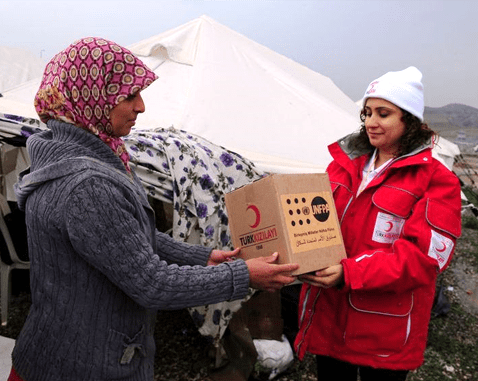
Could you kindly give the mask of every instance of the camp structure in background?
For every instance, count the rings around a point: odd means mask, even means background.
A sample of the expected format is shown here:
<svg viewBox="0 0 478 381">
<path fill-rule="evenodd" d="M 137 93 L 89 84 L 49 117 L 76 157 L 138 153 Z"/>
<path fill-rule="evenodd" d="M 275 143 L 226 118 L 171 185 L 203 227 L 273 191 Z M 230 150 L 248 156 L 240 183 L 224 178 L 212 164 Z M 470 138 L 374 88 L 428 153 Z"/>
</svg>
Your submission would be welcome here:
<svg viewBox="0 0 478 381">
<path fill-rule="evenodd" d="M 42 74 L 46 63 L 38 56 L 27 50 L 15 47 L 0 46 L 0 94 L 32 79 L 39 78 Z"/>
<path fill-rule="evenodd" d="M 19 171 L 29 165 L 29 160 L 26 154 L 26 148 L 9 144 L 18 141 L 18 134 L 25 118 L 38 118 L 33 107 L 33 98 L 23 93 L 15 97 L 4 95 L 12 91 L 12 94 L 16 94 L 18 88 L 26 88 L 28 92 L 30 88 L 38 88 L 39 80 L 45 67 L 45 62 L 38 56 L 27 50 L 15 47 L 0 46 L 0 140 L 1 144 L 0 155 L 0 191 L 9 200 L 14 202 L 13 185 L 16 181 Z M 16 116 L 6 118 L 4 114 L 12 114 Z M 31 121 L 39 126 L 39 122 Z M 22 123 L 18 123 L 22 119 Z"/>
</svg>

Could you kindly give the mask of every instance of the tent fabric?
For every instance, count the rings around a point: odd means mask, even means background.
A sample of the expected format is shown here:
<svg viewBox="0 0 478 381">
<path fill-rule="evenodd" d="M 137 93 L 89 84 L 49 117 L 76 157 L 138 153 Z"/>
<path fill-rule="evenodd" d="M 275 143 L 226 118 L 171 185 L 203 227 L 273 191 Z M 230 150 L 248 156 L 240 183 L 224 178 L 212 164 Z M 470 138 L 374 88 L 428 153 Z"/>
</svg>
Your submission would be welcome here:
<svg viewBox="0 0 478 381">
<path fill-rule="evenodd" d="M 34 97 L 39 88 L 41 81 L 41 76 L 23 83 L 9 90 L 2 93 L 2 97 L 0 97 L 0 112 L 7 114 L 17 115 L 34 119 L 39 119 L 38 115 L 34 107 Z"/>
<path fill-rule="evenodd" d="M 26 138 L 35 132 L 40 131 L 44 128 L 44 124 L 38 120 L 21 116 L 0 113 L 0 187 L 2 192 L 9 201 L 16 201 L 16 197 L 13 190 L 13 186 L 18 180 L 18 176 L 21 171 L 30 165 L 28 154 L 25 146 Z"/>
<path fill-rule="evenodd" d="M 0 93 L 2 93 L 30 80 L 41 76 L 45 67 L 45 63 L 41 58 L 36 56 L 31 52 L 27 50 L 15 47 L 0 46 Z"/>
<path fill-rule="evenodd" d="M 433 157 L 442 162 L 448 169 L 452 170 L 455 161 L 455 157 L 461 154 L 459 147 L 454 143 L 440 136 L 432 151 Z"/>
<path fill-rule="evenodd" d="M 218 145 L 223 146 L 269 168 L 284 172 L 323 171 L 331 159 L 326 146 L 359 127 L 358 108 L 330 79 L 271 50 L 218 23 L 205 15 L 184 25 L 128 46 L 130 50 L 146 63 L 159 76 L 158 80 L 142 93 L 147 109 L 146 113 L 139 116 L 137 122 L 138 128 L 172 127 L 199 135 Z"/>
</svg>

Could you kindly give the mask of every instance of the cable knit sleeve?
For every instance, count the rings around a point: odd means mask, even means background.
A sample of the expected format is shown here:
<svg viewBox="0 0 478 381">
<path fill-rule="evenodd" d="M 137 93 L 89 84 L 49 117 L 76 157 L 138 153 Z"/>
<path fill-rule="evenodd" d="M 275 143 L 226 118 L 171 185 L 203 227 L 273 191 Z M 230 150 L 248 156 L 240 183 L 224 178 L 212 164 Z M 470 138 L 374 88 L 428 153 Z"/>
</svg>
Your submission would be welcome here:
<svg viewBox="0 0 478 381">
<path fill-rule="evenodd" d="M 162 258 L 190 258 L 193 264 L 200 262 L 204 263 L 204 254 L 210 250 L 187 244 L 179 244 L 171 239 L 152 237 L 152 230 L 144 209 L 137 197 L 125 187 L 111 179 L 89 175 L 80 181 L 71 191 L 66 202 L 65 217 L 69 239 L 79 257 L 87 262 L 139 304 L 147 308 L 158 309 L 176 309 L 242 298 L 247 294 L 249 275 L 245 262 L 240 260 L 210 267 L 169 264 Z M 153 249 L 154 244 L 159 244 L 155 253 Z"/>
<path fill-rule="evenodd" d="M 179 265 L 199 265 L 206 266 L 208 260 L 212 250 L 212 248 L 199 245 L 194 245 L 183 242 L 176 241 L 168 235 L 157 231 L 155 232 L 156 244 L 159 249 L 169 247 L 175 248 L 169 252 L 163 250 L 159 255 L 171 263 L 175 263 Z M 179 255 L 177 255 L 179 251 Z"/>
</svg>

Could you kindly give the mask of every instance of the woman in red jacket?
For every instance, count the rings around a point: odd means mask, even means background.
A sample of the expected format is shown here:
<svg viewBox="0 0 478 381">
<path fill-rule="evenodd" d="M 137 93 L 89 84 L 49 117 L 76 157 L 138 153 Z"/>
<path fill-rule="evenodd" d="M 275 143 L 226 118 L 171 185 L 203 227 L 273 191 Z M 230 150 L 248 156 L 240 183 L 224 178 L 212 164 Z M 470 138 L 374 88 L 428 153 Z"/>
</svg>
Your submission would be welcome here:
<svg viewBox="0 0 478 381">
<path fill-rule="evenodd" d="M 317 363 L 320 380 L 356 380 L 359 373 L 362 381 L 375 380 L 406 380 L 407 372 L 422 365 L 437 274 L 447 267 L 454 251 L 455 243 L 461 232 L 461 202 L 459 181 L 454 174 L 432 156 L 431 150 L 435 135 L 423 122 L 424 102 L 420 71 L 413 66 L 401 71 L 387 73 L 370 84 L 365 94 L 361 114 L 362 126 L 359 132 L 346 137 L 330 146 L 329 150 L 334 159 L 327 169 L 342 230 L 347 256 L 340 264 L 301 277 L 304 282 L 300 296 L 299 319 L 300 328 L 294 344 L 300 359 L 307 352 L 317 355 Z"/>
</svg>

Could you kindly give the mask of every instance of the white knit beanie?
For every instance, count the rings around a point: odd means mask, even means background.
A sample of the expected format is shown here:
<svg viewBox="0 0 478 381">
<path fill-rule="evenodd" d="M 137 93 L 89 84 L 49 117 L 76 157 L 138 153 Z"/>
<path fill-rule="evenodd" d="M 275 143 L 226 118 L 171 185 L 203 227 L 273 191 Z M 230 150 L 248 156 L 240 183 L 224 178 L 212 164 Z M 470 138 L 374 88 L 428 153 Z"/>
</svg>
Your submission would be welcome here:
<svg viewBox="0 0 478 381">
<path fill-rule="evenodd" d="M 422 73 L 415 67 L 411 66 L 404 70 L 393 72 L 389 72 L 370 83 L 363 98 L 363 106 L 368 98 L 379 98 L 384 99 L 405 110 L 417 117 L 423 122 L 424 104 L 423 84 L 421 83 Z"/>
</svg>

